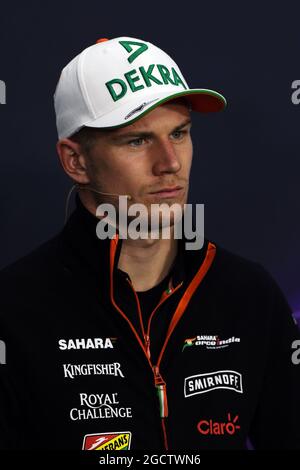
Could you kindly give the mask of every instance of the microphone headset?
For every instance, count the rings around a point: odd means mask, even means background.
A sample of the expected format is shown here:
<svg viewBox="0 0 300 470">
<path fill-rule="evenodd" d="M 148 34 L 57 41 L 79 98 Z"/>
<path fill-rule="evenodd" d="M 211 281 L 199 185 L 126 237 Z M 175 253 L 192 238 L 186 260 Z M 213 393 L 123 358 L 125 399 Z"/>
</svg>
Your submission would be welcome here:
<svg viewBox="0 0 300 470">
<path fill-rule="evenodd" d="M 69 206 L 70 200 L 72 193 L 75 189 L 78 190 L 89 190 L 97 193 L 102 195 L 114 197 L 125 196 L 129 200 L 133 199 L 130 195 L 124 194 L 122 195 L 113 193 L 109 193 L 101 192 L 89 186 L 78 185 L 80 184 L 76 183 L 71 188 L 68 193 L 65 208 L 65 217 L 64 224 L 65 224 L 68 218 Z"/>
</svg>

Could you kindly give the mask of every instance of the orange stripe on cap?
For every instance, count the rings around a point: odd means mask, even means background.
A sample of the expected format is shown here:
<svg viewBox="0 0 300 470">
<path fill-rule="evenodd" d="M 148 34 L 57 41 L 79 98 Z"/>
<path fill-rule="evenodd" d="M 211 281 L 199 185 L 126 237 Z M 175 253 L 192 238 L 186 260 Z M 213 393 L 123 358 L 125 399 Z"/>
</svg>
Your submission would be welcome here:
<svg viewBox="0 0 300 470">
<path fill-rule="evenodd" d="M 96 43 L 96 44 L 110 40 L 107 38 L 101 38 L 97 40 Z"/>
</svg>

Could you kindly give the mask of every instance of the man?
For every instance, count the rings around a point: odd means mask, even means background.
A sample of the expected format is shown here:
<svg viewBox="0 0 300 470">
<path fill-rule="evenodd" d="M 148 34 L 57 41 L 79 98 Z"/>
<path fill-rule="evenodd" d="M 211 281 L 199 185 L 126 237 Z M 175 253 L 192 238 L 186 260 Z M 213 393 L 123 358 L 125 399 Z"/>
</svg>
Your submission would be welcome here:
<svg viewBox="0 0 300 470">
<path fill-rule="evenodd" d="M 293 341 L 300 336 L 289 307 L 278 286 L 261 266 L 230 253 L 206 239 L 200 249 L 187 249 L 187 237 L 175 238 L 175 228 L 187 220 L 184 211 L 179 221 L 173 214 L 169 221 L 170 238 L 121 237 L 121 225 L 109 219 L 107 227 L 111 236 L 99 237 L 101 224 L 112 206 L 120 216 L 120 195 L 128 201 L 128 214 L 133 204 L 142 204 L 148 220 L 157 203 L 176 204 L 182 209 L 187 201 L 192 155 L 191 110 L 209 112 L 223 109 L 226 101 L 218 92 L 189 88 L 178 67 L 169 56 L 152 44 L 135 38 L 101 39 L 73 59 L 63 70 L 54 96 L 59 139 L 57 148 L 62 167 L 77 186 L 76 207 L 60 234 L 0 273 L 1 338 L 7 347 L 7 364 L 1 367 L 0 412 L 0 444 L 3 448 L 113 450 L 129 449 L 158 450 L 245 449 L 248 437 L 256 449 L 300 449 L 299 420 L 300 371 L 291 359 Z M 161 216 L 154 232 L 161 235 L 165 226 Z"/>
</svg>

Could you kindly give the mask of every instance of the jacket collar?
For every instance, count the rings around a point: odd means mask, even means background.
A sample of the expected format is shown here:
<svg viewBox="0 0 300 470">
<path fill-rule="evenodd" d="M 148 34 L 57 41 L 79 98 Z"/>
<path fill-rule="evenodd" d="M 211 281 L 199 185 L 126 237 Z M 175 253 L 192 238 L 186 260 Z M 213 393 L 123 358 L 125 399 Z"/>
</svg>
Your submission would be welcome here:
<svg viewBox="0 0 300 470">
<path fill-rule="evenodd" d="M 100 240 L 96 234 L 96 227 L 99 219 L 87 210 L 76 193 L 76 208 L 69 218 L 60 235 L 60 241 L 59 250 L 62 261 L 66 270 L 70 270 L 84 280 L 93 284 L 96 288 L 101 290 L 103 300 L 110 304 L 109 294 L 111 285 L 110 274 L 113 270 L 113 282 L 115 286 L 121 287 L 120 283 L 125 282 L 129 275 L 117 268 L 122 246 L 123 240 L 118 238 Z M 206 239 L 203 246 L 200 250 L 195 250 L 185 250 L 185 241 L 191 241 L 185 238 L 183 230 L 183 238 L 178 241 L 178 252 L 171 270 L 172 283 L 174 288 L 180 283 L 189 283 L 199 268 L 205 257 L 208 243 Z"/>
</svg>

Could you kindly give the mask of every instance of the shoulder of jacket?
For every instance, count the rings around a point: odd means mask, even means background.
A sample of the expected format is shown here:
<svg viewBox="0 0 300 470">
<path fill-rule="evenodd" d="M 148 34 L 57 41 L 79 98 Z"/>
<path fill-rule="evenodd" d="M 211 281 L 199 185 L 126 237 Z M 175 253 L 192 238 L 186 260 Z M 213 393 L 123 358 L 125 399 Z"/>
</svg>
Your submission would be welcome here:
<svg viewBox="0 0 300 470">
<path fill-rule="evenodd" d="M 220 272 L 230 280 L 234 280 L 238 283 L 245 283 L 245 282 L 267 287 L 275 286 L 276 282 L 270 273 L 260 262 L 252 260 L 248 258 L 233 252 L 211 241 L 216 247 L 215 265 L 216 271 Z"/>
<path fill-rule="evenodd" d="M 29 278 L 37 277 L 49 271 L 55 264 L 57 257 L 57 250 L 59 235 L 57 235 L 44 242 L 27 254 L 21 257 L 0 270 L 0 292 L 5 284 L 12 282 L 16 285 L 19 281 L 23 281 Z"/>
</svg>

